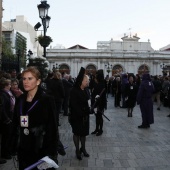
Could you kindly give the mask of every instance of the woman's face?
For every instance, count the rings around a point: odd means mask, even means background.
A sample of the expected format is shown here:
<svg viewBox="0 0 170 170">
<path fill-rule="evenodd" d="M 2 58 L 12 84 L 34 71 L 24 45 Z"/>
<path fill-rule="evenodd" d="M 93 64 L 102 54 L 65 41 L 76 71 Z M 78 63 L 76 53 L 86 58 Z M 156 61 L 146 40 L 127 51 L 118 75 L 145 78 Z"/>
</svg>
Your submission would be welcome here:
<svg viewBox="0 0 170 170">
<path fill-rule="evenodd" d="M 18 83 L 16 82 L 12 82 L 11 85 L 11 90 L 19 89 L 18 88 Z"/>
<path fill-rule="evenodd" d="M 32 91 L 37 89 L 39 84 L 40 84 L 40 79 L 37 80 L 35 76 L 32 76 L 34 75 L 30 72 L 26 72 L 23 76 L 23 86 L 26 92 L 27 91 Z"/>
<path fill-rule="evenodd" d="M 88 76 L 84 76 L 82 83 L 82 87 L 85 88 L 89 86 L 89 77 Z"/>
<path fill-rule="evenodd" d="M 129 79 L 129 82 L 132 83 L 133 83 L 133 79 L 132 75 Z"/>
</svg>

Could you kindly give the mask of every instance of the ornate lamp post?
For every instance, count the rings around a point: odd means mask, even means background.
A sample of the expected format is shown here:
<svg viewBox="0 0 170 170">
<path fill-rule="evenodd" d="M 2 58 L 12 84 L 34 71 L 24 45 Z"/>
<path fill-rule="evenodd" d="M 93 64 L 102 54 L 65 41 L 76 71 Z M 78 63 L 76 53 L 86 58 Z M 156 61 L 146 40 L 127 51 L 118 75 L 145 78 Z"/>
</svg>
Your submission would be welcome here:
<svg viewBox="0 0 170 170">
<path fill-rule="evenodd" d="M 39 17 L 41 18 L 43 27 L 43 35 L 44 35 L 43 37 L 45 40 L 46 36 L 47 28 L 49 28 L 49 24 L 51 17 L 48 16 L 48 10 L 50 7 L 49 3 L 48 5 L 46 0 L 42 0 L 41 2 L 42 3 L 37 6 L 39 11 Z M 44 50 L 44 57 L 46 57 L 46 47 L 49 46 L 44 44 L 43 46 Z M 42 25 L 39 23 L 37 23 L 34 28 L 36 29 L 34 30 L 38 30 L 38 28 Z"/>
<path fill-rule="evenodd" d="M 54 71 L 59 71 L 60 67 L 61 66 L 56 63 L 56 67 L 54 64 L 52 69 L 54 73 Z"/>
<path fill-rule="evenodd" d="M 17 66 L 18 64 L 17 72 L 20 73 L 20 60 L 21 52 L 19 48 L 17 51 Z"/>
<path fill-rule="evenodd" d="M 29 48 L 26 60 L 26 66 L 29 62 L 30 58 L 33 54 L 33 53 Z M 27 63 L 27 61 L 28 61 L 28 62 Z"/>
<path fill-rule="evenodd" d="M 109 74 L 112 69 L 112 65 L 108 63 L 105 65 L 106 69 L 106 70 L 108 74 L 109 76 Z"/>
</svg>

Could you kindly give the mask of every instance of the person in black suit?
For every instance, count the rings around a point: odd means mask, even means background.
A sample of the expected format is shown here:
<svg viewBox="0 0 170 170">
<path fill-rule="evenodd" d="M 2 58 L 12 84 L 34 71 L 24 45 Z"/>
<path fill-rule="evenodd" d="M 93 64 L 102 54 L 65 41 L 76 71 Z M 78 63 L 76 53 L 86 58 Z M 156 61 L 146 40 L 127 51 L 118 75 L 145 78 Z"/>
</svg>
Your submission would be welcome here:
<svg viewBox="0 0 170 170">
<path fill-rule="evenodd" d="M 98 136 L 102 135 L 103 131 L 103 118 L 102 114 L 104 113 L 104 109 L 106 109 L 107 103 L 106 94 L 107 96 L 107 90 L 105 86 L 103 70 L 101 69 L 102 70 L 98 70 L 96 74 L 96 86 L 95 86 L 91 96 L 92 98 L 92 107 L 97 108 L 97 111 L 95 115 L 96 117 L 96 129 L 90 134 L 96 134 L 96 136 Z"/>
<path fill-rule="evenodd" d="M 9 79 L 1 78 L 0 83 L 0 92 L 1 110 L 0 116 L 1 134 L 2 132 L 1 141 L 1 157 L 5 159 L 11 159 L 12 146 L 12 142 L 13 136 L 12 137 L 13 118 L 15 102 L 16 101 L 14 96 L 10 90 L 11 86 L 11 80 Z"/>
<path fill-rule="evenodd" d="M 56 105 L 56 112 L 57 110 L 56 114 L 59 121 L 59 115 L 61 111 L 62 105 L 64 99 L 65 93 L 63 83 L 61 79 L 61 73 L 56 71 L 56 72 L 53 73 L 53 78 L 49 80 L 48 85 L 48 90 L 47 88 L 48 93 L 54 97 Z"/>
<path fill-rule="evenodd" d="M 115 91 L 114 98 L 115 96 L 114 105 L 116 107 L 120 107 L 121 95 L 121 83 L 119 75 L 118 78 L 117 76 L 113 86 L 114 88 L 114 93 Z"/>
<path fill-rule="evenodd" d="M 64 74 L 64 76 L 62 80 L 64 88 L 65 94 L 63 104 L 64 116 L 68 116 L 68 107 L 69 103 L 70 91 L 73 86 L 73 83 L 71 83 L 67 80 L 69 80 L 69 75 L 68 74 Z"/>
<path fill-rule="evenodd" d="M 40 79 L 41 76 L 39 70 L 34 67 L 29 67 L 22 72 L 23 86 L 25 90 L 25 93 L 21 95 L 17 101 L 14 114 L 14 120 L 15 129 L 18 129 L 19 139 L 18 149 L 17 153 L 19 164 L 19 170 L 22 170 L 38 161 L 43 157 L 48 156 L 52 159 L 57 162 L 57 145 L 59 140 L 58 127 L 56 115 L 56 108 L 54 99 L 52 96 L 48 95 L 41 89 L 40 84 L 41 80 Z"/>
</svg>

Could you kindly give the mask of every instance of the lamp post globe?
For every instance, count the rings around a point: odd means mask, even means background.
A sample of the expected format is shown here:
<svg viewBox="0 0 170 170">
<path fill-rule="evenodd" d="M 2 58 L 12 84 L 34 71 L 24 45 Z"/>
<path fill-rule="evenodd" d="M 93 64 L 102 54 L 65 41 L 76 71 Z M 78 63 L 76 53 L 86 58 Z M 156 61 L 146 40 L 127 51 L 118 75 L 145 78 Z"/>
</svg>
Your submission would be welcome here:
<svg viewBox="0 0 170 170">
<path fill-rule="evenodd" d="M 47 14 L 46 17 L 46 28 L 49 28 L 49 24 L 51 17 L 50 18 Z"/>
<path fill-rule="evenodd" d="M 41 1 L 41 4 L 37 5 L 37 7 L 39 11 L 39 17 L 42 19 L 46 17 L 47 14 L 48 16 L 48 10 L 50 7 L 50 5 L 46 3 L 48 2 L 45 0 L 46 1 Z"/>
<path fill-rule="evenodd" d="M 44 38 L 45 40 L 46 36 L 47 28 L 49 28 L 49 24 L 51 17 L 48 16 L 48 10 L 50 7 L 49 3 L 48 5 L 46 0 L 42 0 L 41 3 L 42 4 L 37 5 L 37 7 L 39 11 L 39 17 L 41 18 L 43 27 Z M 46 59 L 46 47 L 47 46 L 43 45 L 44 56 Z M 37 29 L 40 25 L 41 24 L 37 23 L 34 28 L 35 28 L 36 31 Z"/>
<path fill-rule="evenodd" d="M 108 64 L 105 65 L 106 69 L 106 70 L 108 74 L 108 76 L 111 71 L 112 67 L 112 65 L 108 63 Z"/>
</svg>

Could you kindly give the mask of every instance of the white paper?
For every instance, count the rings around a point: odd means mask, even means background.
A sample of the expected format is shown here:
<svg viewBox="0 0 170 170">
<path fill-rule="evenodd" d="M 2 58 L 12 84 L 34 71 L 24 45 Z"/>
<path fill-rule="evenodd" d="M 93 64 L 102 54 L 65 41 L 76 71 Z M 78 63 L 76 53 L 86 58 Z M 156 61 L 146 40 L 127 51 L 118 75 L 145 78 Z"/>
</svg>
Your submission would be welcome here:
<svg viewBox="0 0 170 170">
<path fill-rule="evenodd" d="M 59 168 L 59 166 L 51 159 L 47 156 L 41 159 L 41 160 L 45 161 L 41 164 L 36 167 L 40 170 L 46 170 L 48 168 Z"/>
</svg>

